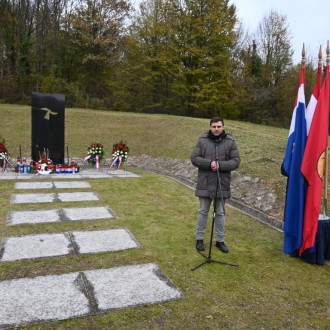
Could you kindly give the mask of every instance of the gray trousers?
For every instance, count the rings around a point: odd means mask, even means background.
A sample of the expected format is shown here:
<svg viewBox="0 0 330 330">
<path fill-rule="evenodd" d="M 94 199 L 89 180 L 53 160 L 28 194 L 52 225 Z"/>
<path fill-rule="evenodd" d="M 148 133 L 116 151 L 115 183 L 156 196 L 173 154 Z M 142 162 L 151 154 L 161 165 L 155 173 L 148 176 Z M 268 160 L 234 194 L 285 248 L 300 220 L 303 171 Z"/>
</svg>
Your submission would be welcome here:
<svg viewBox="0 0 330 330">
<path fill-rule="evenodd" d="M 199 197 L 200 204 L 200 208 L 199 208 L 197 220 L 196 237 L 197 240 L 203 240 L 207 225 L 209 211 L 213 199 L 208 198 L 204 197 Z M 215 199 L 215 216 L 214 220 L 215 222 L 215 226 L 216 240 L 220 242 L 224 242 L 225 226 L 225 216 L 221 199 Z M 214 205 L 213 207 L 212 214 L 214 213 Z M 225 202 L 225 198 L 223 201 Z"/>
</svg>

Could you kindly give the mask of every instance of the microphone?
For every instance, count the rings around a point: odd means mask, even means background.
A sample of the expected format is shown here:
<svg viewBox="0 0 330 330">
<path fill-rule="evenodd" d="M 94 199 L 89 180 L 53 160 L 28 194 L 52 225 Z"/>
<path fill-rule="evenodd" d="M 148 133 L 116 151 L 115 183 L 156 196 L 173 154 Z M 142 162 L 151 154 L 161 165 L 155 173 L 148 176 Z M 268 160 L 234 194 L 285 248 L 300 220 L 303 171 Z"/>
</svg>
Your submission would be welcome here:
<svg viewBox="0 0 330 330">
<path fill-rule="evenodd" d="M 219 157 L 219 141 L 215 141 L 218 143 L 215 143 L 215 160 L 218 161 Z"/>
</svg>

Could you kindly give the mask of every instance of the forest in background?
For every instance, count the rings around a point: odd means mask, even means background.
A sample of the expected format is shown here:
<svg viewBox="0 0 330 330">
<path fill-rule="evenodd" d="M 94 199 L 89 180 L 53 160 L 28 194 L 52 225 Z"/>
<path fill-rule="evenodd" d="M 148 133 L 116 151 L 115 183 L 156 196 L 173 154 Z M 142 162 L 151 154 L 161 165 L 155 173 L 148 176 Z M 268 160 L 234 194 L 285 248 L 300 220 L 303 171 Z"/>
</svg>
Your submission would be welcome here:
<svg viewBox="0 0 330 330">
<path fill-rule="evenodd" d="M 219 115 L 225 118 L 288 128 L 296 95 L 301 65 L 292 63 L 293 54 L 287 18 L 272 10 L 263 19 L 254 33 L 246 31 L 236 15 L 237 8 L 226 0 L 143 0 L 136 9 L 131 2 L 124 0 L 1 0 L 0 6 L 0 103 L 31 104 L 31 92 L 58 93 L 66 96 L 66 106 L 129 112 L 166 114 L 205 118 Z M 316 76 L 317 64 L 306 58 L 306 97 L 310 95 Z"/>
</svg>

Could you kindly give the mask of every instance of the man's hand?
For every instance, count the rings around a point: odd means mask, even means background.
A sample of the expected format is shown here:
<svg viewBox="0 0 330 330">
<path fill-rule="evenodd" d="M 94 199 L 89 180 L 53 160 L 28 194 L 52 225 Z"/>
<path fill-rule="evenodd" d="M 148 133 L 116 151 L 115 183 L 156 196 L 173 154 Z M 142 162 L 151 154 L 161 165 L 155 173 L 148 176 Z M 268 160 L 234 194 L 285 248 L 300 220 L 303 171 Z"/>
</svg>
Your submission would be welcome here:
<svg viewBox="0 0 330 330">
<path fill-rule="evenodd" d="M 216 161 L 212 161 L 210 167 L 211 165 L 211 170 L 213 171 L 217 171 L 218 167 L 218 162 Z"/>
</svg>

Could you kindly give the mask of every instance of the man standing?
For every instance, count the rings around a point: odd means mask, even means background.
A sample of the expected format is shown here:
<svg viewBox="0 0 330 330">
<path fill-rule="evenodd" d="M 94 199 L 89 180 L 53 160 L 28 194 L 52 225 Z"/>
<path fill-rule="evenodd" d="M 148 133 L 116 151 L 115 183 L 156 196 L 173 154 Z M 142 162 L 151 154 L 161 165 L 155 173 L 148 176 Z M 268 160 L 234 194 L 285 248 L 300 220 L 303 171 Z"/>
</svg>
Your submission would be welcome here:
<svg viewBox="0 0 330 330">
<path fill-rule="evenodd" d="M 223 253 L 228 253 L 228 249 L 224 242 L 225 212 L 224 211 L 225 200 L 230 197 L 230 188 L 231 172 L 239 167 L 240 161 L 240 157 L 238 149 L 233 138 L 224 131 L 224 122 L 222 118 L 216 117 L 210 120 L 210 130 L 202 134 L 198 140 L 191 156 L 191 163 L 198 168 L 198 177 L 195 195 L 199 197 L 200 205 L 197 219 L 196 238 L 196 249 L 199 251 L 205 251 L 203 240 L 207 225 L 208 215 L 212 200 L 214 201 L 215 219 L 216 245 Z"/>
</svg>

